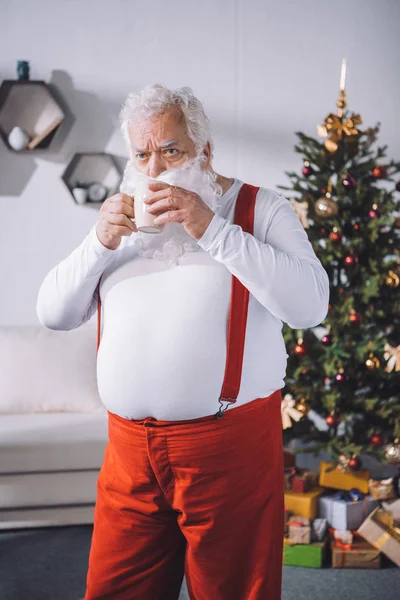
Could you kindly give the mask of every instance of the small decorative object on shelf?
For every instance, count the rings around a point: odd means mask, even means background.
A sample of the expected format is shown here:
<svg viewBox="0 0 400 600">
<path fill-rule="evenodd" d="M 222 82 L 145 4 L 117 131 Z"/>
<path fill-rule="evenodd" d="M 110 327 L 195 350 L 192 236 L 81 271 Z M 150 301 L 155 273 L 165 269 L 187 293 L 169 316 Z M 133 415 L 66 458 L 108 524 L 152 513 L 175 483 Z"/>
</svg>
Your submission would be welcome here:
<svg viewBox="0 0 400 600">
<path fill-rule="evenodd" d="M 72 190 L 72 193 L 76 202 L 81 205 L 85 203 L 87 200 L 88 194 L 88 190 L 86 185 L 82 183 L 78 182 L 77 182 Z"/>
<path fill-rule="evenodd" d="M 20 151 L 26 148 L 30 139 L 28 135 L 19 127 L 15 126 L 10 133 L 8 137 L 8 141 L 11 147 L 16 151 Z"/>
<path fill-rule="evenodd" d="M 90 201 L 97 202 L 101 202 L 105 200 L 107 195 L 107 188 L 102 184 L 98 182 L 93 182 L 88 188 L 88 198 Z"/>
<path fill-rule="evenodd" d="M 85 206 L 94 206 L 99 207 L 106 198 L 118 193 L 120 183 L 122 176 L 122 172 L 113 156 L 107 153 L 95 152 L 81 152 L 74 154 L 62 175 L 62 179 L 77 204 L 85 204 Z"/>
<path fill-rule="evenodd" d="M 30 72 L 29 62 L 24 60 L 18 60 L 17 63 L 17 76 L 19 80 L 29 80 Z"/>
<path fill-rule="evenodd" d="M 18 80 L 4 80 L 0 87 L 0 135 L 9 150 L 21 152 L 30 152 L 34 150 L 41 150 L 48 149 L 65 118 L 65 115 L 50 86 L 43 81 L 33 81 L 22 75 L 29 74 L 29 67 L 18 64 Z M 20 63 L 29 64 L 25 60 Z"/>
</svg>

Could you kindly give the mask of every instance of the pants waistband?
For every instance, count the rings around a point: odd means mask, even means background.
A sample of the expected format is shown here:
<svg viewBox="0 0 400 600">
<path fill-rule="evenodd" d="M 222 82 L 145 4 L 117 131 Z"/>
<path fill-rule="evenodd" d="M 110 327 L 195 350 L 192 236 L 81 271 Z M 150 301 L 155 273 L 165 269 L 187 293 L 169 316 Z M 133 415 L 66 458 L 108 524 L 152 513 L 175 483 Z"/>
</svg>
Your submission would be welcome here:
<svg viewBox="0 0 400 600">
<path fill-rule="evenodd" d="M 176 434 L 205 430 L 210 428 L 221 427 L 225 428 L 253 417 L 254 412 L 264 407 L 270 403 L 281 402 L 281 390 L 277 390 L 267 397 L 258 398 L 237 407 L 231 406 L 226 410 L 222 419 L 217 419 L 216 414 L 209 415 L 193 419 L 168 421 L 159 420 L 153 417 L 137 420 L 126 419 L 108 411 L 109 434 L 111 430 L 120 437 L 125 438 L 127 442 L 132 439 L 132 435 L 145 433 L 145 428 L 148 427 L 161 430 L 167 430 Z"/>
</svg>

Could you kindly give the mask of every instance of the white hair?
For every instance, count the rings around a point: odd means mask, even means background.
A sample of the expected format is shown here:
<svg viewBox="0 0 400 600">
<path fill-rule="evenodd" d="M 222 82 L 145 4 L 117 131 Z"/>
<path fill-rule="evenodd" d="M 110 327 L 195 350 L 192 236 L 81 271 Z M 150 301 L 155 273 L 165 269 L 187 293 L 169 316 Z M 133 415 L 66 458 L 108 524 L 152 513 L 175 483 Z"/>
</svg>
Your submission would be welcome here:
<svg viewBox="0 0 400 600">
<path fill-rule="evenodd" d="M 146 87 L 137 92 L 130 93 L 127 98 L 120 113 L 121 130 L 129 148 L 130 144 L 128 129 L 130 123 L 142 122 L 156 115 L 163 114 L 168 108 L 178 107 L 183 115 L 188 137 L 194 142 L 198 156 L 205 161 L 204 150 L 206 143 L 210 143 L 212 157 L 213 149 L 210 122 L 204 111 L 203 105 L 193 93 L 192 88 L 184 87 L 172 91 L 162 84 L 155 84 Z"/>
</svg>

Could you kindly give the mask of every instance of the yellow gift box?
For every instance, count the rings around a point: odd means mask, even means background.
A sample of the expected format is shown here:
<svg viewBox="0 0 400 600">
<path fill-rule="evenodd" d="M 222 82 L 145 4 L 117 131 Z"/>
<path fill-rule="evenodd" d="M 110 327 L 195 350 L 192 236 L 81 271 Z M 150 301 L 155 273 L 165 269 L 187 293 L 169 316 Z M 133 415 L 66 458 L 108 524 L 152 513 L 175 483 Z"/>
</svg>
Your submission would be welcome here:
<svg viewBox="0 0 400 600">
<path fill-rule="evenodd" d="M 319 475 L 319 485 L 325 487 L 342 490 L 349 491 L 353 488 L 356 488 L 366 495 L 369 491 L 370 470 L 366 469 L 362 469 L 352 472 L 344 472 L 337 468 L 336 468 L 331 471 L 327 472 L 327 469 L 331 467 L 333 463 L 321 461 Z"/>
<path fill-rule="evenodd" d="M 314 520 L 318 514 L 318 498 L 328 491 L 321 487 L 317 487 L 305 493 L 297 493 L 290 491 L 285 491 L 284 495 L 285 497 L 285 508 L 297 515 L 307 517 Z"/>
</svg>

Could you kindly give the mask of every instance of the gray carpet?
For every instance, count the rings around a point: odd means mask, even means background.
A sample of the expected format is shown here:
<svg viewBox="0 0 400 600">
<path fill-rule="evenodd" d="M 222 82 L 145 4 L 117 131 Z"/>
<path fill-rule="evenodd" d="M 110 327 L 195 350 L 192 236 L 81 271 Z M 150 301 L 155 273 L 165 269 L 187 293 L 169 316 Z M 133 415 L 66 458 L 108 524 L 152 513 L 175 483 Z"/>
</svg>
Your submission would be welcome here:
<svg viewBox="0 0 400 600">
<path fill-rule="evenodd" d="M 80 600 L 84 597 L 86 572 L 92 532 L 92 526 L 70 526 L 62 527 L 11 531 L 0 533 L 0 600 Z M 282 600 L 400 600 L 400 570 L 385 561 L 385 568 L 378 570 L 305 569 L 293 567 L 284 567 Z M 188 600 L 185 584 L 179 600 Z"/>
</svg>

